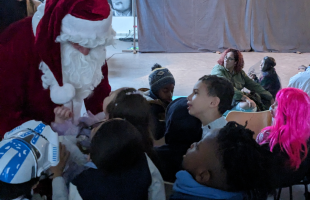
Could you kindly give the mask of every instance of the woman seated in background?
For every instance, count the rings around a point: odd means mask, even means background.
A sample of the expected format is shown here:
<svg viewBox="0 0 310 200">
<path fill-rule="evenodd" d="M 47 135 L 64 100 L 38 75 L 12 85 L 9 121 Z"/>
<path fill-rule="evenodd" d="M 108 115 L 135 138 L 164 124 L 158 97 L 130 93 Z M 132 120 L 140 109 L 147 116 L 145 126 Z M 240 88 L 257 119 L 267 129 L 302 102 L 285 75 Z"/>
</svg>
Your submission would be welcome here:
<svg viewBox="0 0 310 200">
<path fill-rule="evenodd" d="M 276 66 L 276 63 L 274 58 L 266 56 L 262 59 L 260 67 L 261 67 L 262 77 L 258 78 L 255 74 L 250 74 L 250 76 L 253 80 L 261 85 L 264 89 L 268 91 L 272 94 L 272 95 L 274 99 L 277 93 L 281 88 L 281 84 L 277 74 L 274 67 Z"/>
<path fill-rule="evenodd" d="M 231 81 L 234 87 L 235 95 L 234 93 L 233 104 L 237 110 L 246 110 L 253 109 L 254 112 L 257 105 L 257 111 L 268 109 L 271 105 L 272 95 L 267 91 L 259 84 L 255 82 L 250 78 L 246 74 L 242 69 L 244 66 L 244 62 L 243 57 L 240 51 L 233 49 L 226 49 L 222 54 L 219 60 L 217 65 L 211 70 L 211 75 L 215 75 L 226 78 Z M 246 94 L 241 91 L 244 87 L 251 91 L 251 94 Z M 250 98 L 247 96 L 253 96 Z M 252 100 L 254 98 L 255 102 Z"/>
<path fill-rule="evenodd" d="M 264 146 L 274 153 L 278 161 L 278 171 L 284 174 L 274 179 L 276 186 L 287 186 L 298 182 L 303 178 L 310 167 L 310 154 L 308 154 L 310 133 L 310 98 L 306 93 L 299 89 L 291 88 L 284 88 L 277 93 L 275 102 L 272 106 L 271 112 L 274 119 L 272 126 L 267 127 L 258 135 L 256 140 L 259 144 Z"/>
</svg>

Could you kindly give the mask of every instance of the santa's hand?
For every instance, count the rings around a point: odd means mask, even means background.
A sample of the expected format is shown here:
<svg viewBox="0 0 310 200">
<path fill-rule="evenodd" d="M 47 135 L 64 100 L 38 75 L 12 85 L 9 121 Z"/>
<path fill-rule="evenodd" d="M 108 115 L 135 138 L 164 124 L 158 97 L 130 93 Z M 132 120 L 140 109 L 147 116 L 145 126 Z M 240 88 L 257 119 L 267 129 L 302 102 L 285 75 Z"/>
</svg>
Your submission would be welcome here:
<svg viewBox="0 0 310 200">
<path fill-rule="evenodd" d="M 64 122 L 72 117 L 72 113 L 70 109 L 66 107 L 62 106 L 61 107 L 57 107 L 54 109 L 55 117 L 55 123 L 64 123 Z"/>
</svg>

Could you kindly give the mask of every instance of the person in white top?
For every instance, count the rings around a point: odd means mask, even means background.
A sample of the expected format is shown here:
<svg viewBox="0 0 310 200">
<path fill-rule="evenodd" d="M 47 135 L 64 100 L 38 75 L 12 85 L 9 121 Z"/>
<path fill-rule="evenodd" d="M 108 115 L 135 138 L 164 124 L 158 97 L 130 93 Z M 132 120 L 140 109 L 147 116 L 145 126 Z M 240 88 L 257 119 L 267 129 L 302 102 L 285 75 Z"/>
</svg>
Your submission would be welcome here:
<svg viewBox="0 0 310 200">
<path fill-rule="evenodd" d="M 189 114 L 199 119 L 202 123 L 202 127 L 203 131 L 202 138 L 203 138 L 207 135 L 214 129 L 220 128 L 224 127 L 227 123 L 226 119 L 222 115 L 228 110 L 232 109 L 232 102 L 234 94 L 234 90 L 233 86 L 227 79 L 215 76 L 216 75 L 206 75 L 201 77 L 195 85 L 192 94 L 188 96 L 188 106 Z"/>
<path fill-rule="evenodd" d="M 290 78 L 289 82 L 288 87 L 291 87 L 301 89 L 305 92 L 310 96 L 310 66 L 307 67 L 303 65 L 298 68 L 300 70 L 304 70 L 304 72 L 300 72 L 294 76 Z"/>
</svg>

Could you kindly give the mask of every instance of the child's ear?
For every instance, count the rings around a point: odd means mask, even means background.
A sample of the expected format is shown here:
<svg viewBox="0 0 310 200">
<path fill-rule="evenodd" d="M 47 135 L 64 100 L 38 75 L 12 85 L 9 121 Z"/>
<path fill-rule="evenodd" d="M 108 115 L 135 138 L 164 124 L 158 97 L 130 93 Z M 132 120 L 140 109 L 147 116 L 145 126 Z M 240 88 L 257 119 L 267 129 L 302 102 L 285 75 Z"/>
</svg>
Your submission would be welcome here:
<svg viewBox="0 0 310 200">
<path fill-rule="evenodd" d="M 201 184 L 206 185 L 210 179 L 210 177 L 211 175 L 209 170 L 205 170 L 197 174 L 195 178 L 197 182 Z"/>
<path fill-rule="evenodd" d="M 212 108 L 213 107 L 217 107 L 219 105 L 220 101 L 219 97 L 214 97 L 211 103 Z"/>
</svg>

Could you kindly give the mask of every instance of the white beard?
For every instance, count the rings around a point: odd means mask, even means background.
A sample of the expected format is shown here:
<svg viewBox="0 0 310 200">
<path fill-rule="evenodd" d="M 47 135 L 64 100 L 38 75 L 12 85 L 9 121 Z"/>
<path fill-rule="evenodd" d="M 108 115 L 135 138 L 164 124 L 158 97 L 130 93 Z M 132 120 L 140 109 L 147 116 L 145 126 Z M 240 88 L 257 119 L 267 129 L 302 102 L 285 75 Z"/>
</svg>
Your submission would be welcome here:
<svg viewBox="0 0 310 200">
<path fill-rule="evenodd" d="M 106 54 L 104 45 L 98 46 L 90 50 L 89 54 L 86 56 L 81 53 L 77 50 L 68 42 L 61 42 L 61 48 L 62 68 L 63 82 L 64 86 L 67 85 L 71 85 L 72 88 L 75 95 L 69 98 L 68 101 L 60 100 L 64 103 L 58 103 L 53 100 L 52 96 L 53 87 L 58 86 L 59 88 L 57 81 L 54 76 L 52 72 L 46 64 L 42 61 L 39 68 L 43 73 L 41 78 L 43 87 L 46 89 L 50 88 L 51 92 L 51 98 L 54 103 L 59 104 L 63 104 L 67 107 L 70 108 L 73 113 L 73 120 L 76 125 L 79 117 L 83 114 L 83 107 L 85 108 L 83 100 L 89 96 L 97 85 L 102 81 L 103 77 L 101 69 L 105 61 Z M 60 92 L 58 95 L 56 90 L 57 97 L 66 99 L 67 93 Z"/>
<path fill-rule="evenodd" d="M 105 50 L 105 46 L 101 45 L 94 48 L 90 50 L 89 54 L 86 56 L 77 50 L 68 42 L 62 42 L 61 45 L 62 72 L 63 78 L 63 84 L 68 83 L 73 85 L 75 89 L 75 99 L 83 100 L 91 94 L 94 89 L 101 81 L 103 77 L 101 69 L 105 61 L 105 57 L 106 53 Z"/>
</svg>

